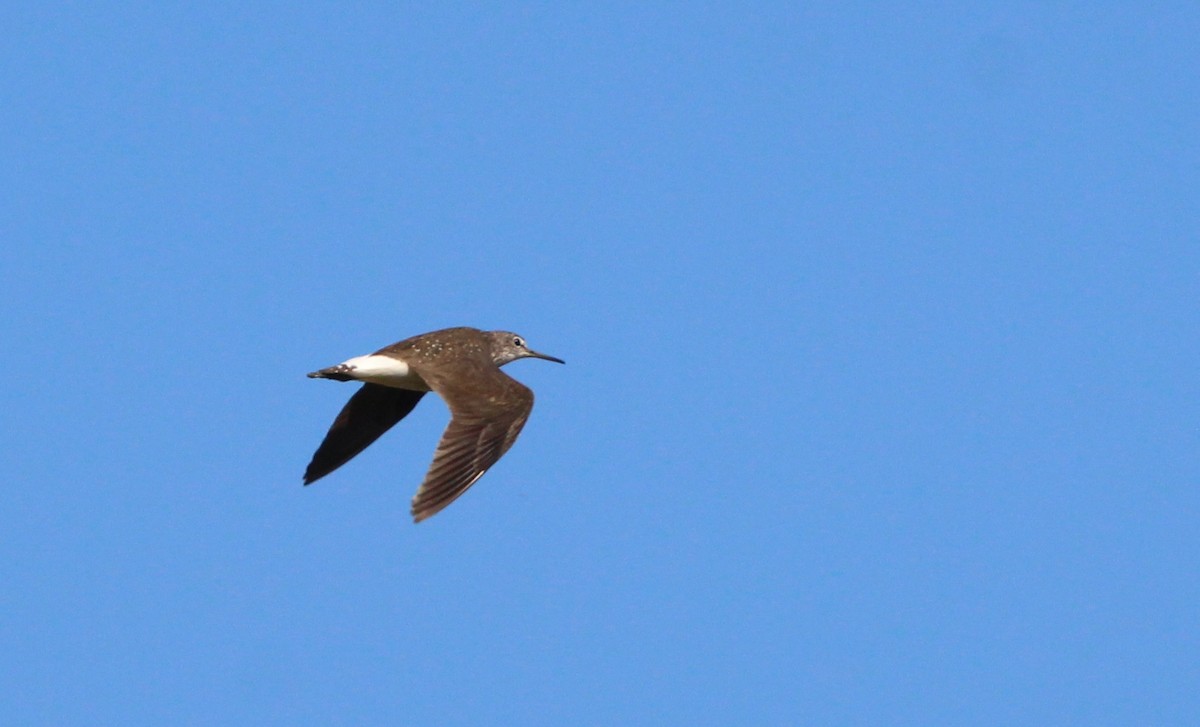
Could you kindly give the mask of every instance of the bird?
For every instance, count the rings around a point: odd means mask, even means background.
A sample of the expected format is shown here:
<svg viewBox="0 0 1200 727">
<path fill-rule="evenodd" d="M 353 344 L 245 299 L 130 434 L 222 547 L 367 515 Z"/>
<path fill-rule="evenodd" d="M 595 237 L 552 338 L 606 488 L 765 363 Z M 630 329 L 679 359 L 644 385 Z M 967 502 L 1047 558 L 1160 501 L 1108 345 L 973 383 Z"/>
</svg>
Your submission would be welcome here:
<svg viewBox="0 0 1200 727">
<path fill-rule="evenodd" d="M 536 358 L 563 364 L 564 360 L 532 350 L 521 335 L 508 331 L 486 331 L 469 327 L 453 327 L 414 336 L 375 351 L 307 374 L 309 378 L 364 383 L 339 412 L 304 473 L 304 485 L 310 485 L 345 464 L 411 412 L 429 390 L 438 393 L 450 409 L 451 419 L 438 444 L 430 467 L 411 502 L 411 516 L 418 523 L 441 511 L 481 478 L 512 446 L 527 420 L 535 400 L 531 390 L 499 369 L 504 365 L 521 358 Z"/>
</svg>

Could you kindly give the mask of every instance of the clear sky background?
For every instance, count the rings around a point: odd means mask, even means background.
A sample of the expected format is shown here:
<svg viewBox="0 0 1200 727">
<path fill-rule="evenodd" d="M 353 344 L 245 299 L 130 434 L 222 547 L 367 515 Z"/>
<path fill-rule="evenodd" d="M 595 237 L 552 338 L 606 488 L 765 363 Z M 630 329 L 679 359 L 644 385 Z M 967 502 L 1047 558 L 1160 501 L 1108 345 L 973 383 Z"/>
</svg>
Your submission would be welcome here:
<svg viewBox="0 0 1200 727">
<path fill-rule="evenodd" d="M 0 500 L 0 710 L 6 724 L 1193 725 L 1200 721 L 1200 314 L 1200 10 L 1192 3 L 828 4 L 8 3 L 0 11 L 0 338 L 3 342 L 3 495 Z M 448 416 L 435 397 L 352 463 L 308 489 L 299 482 L 307 460 L 354 385 L 305 379 L 305 373 L 424 331 L 455 325 L 513 329 L 568 366 L 522 360 L 505 369 L 537 392 L 538 402 L 517 446 L 464 497 L 427 523 L 411 525 L 407 508 Z"/>
</svg>

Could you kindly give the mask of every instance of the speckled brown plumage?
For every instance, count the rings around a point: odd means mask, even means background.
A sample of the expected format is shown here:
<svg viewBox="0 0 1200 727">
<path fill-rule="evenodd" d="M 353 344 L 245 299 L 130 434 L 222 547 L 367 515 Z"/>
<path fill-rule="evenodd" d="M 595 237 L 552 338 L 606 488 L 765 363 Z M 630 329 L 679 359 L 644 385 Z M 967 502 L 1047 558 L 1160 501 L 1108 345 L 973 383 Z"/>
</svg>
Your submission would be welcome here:
<svg viewBox="0 0 1200 727">
<path fill-rule="evenodd" d="M 533 357 L 563 363 L 559 359 L 530 350 L 516 333 L 460 327 L 440 330 L 406 339 L 372 354 L 401 362 L 399 378 L 390 379 L 391 385 L 365 383 L 338 415 L 305 472 L 306 485 L 332 472 L 363 450 L 410 412 L 428 389 L 445 399 L 452 417 L 435 451 L 433 461 L 412 502 L 412 515 L 416 523 L 434 515 L 459 497 L 510 449 L 531 413 L 534 398 L 532 391 L 500 370 L 500 366 L 520 358 Z M 311 373 L 309 377 L 353 381 L 361 358 Z"/>
</svg>

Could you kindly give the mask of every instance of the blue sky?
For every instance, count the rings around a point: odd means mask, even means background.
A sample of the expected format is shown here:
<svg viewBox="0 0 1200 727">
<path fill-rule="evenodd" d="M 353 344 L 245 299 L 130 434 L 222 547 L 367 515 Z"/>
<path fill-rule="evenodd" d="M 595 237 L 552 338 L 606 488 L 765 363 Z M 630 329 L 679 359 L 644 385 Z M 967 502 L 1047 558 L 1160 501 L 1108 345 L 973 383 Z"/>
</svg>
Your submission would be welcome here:
<svg viewBox="0 0 1200 727">
<path fill-rule="evenodd" d="M 1195 725 L 1200 709 L 1198 418 L 1200 11 L 1186 3 L 818 4 L 153 4 L 28 3 L 3 7 L 0 55 L 0 335 L 5 342 L 0 584 L 0 710 L 11 724 L 425 724 Z M 523 360 L 505 369 L 538 393 L 521 441 L 465 498 L 416 527 L 407 507 L 448 417 L 434 397 L 363 455 L 309 489 L 299 484 L 305 463 L 354 385 L 305 379 L 305 373 L 420 332 L 455 325 L 514 329 L 568 366 Z"/>
</svg>

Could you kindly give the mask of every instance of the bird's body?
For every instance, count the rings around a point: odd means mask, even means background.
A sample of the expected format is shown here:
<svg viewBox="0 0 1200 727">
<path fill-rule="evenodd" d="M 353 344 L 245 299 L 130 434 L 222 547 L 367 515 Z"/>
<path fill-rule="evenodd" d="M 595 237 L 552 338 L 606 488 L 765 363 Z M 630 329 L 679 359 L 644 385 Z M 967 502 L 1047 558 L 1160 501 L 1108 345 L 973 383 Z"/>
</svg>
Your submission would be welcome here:
<svg viewBox="0 0 1200 727">
<path fill-rule="evenodd" d="M 309 485 L 347 462 L 408 414 L 429 390 L 438 393 L 450 407 L 452 418 L 439 443 L 431 467 L 413 499 L 412 516 L 418 522 L 438 512 L 468 489 L 513 445 L 532 408 L 534 393 L 498 368 L 520 358 L 533 357 L 563 363 L 559 359 L 529 350 L 519 335 L 504 331 L 490 331 L 461 327 L 440 330 L 406 339 L 369 355 L 352 358 L 340 364 L 311 373 L 308 377 L 364 382 L 340 412 L 306 470 L 304 482 Z"/>
</svg>

